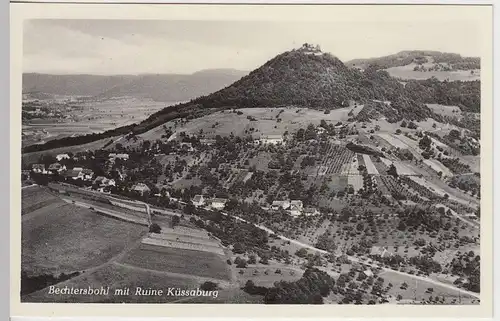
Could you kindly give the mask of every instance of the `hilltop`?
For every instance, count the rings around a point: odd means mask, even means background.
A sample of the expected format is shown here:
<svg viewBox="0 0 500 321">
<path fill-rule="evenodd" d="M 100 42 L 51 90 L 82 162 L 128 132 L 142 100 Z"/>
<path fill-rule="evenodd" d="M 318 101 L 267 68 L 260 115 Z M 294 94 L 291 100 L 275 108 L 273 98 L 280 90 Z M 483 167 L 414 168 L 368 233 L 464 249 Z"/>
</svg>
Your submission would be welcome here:
<svg viewBox="0 0 500 321">
<path fill-rule="evenodd" d="M 379 69 L 384 69 L 408 65 L 412 63 L 418 64 L 433 63 L 446 65 L 450 67 L 450 70 L 467 70 L 480 69 L 480 57 L 463 57 L 459 54 L 451 53 L 446 53 L 437 51 L 417 50 L 411 51 L 402 51 L 395 54 L 376 58 L 358 59 L 351 60 L 346 62 L 346 66 L 364 69 L 371 65 L 377 65 Z"/>
<path fill-rule="evenodd" d="M 203 96 L 185 103 L 164 108 L 138 124 L 118 128 L 102 133 L 51 141 L 43 145 L 29 146 L 23 152 L 39 151 L 58 147 L 82 144 L 110 137 L 127 135 L 131 131 L 138 135 L 176 118 L 194 118 L 203 116 L 219 110 L 230 109 L 264 107 L 280 107 L 293 106 L 321 110 L 327 113 L 331 110 L 346 107 L 353 103 L 364 103 L 376 100 L 393 102 L 391 108 L 383 109 L 383 115 L 393 121 L 408 120 L 421 121 L 431 117 L 439 118 L 424 104 L 428 103 L 457 102 L 460 108 L 478 110 L 479 96 L 480 85 L 474 82 L 469 83 L 453 82 L 438 84 L 433 81 L 411 81 L 404 84 L 397 79 L 390 76 L 388 72 L 370 67 L 362 71 L 347 66 L 336 57 L 308 44 L 304 44 L 301 48 L 291 50 L 278 55 L 244 77 L 225 88 L 207 96 Z M 150 76 L 150 81 L 154 83 L 154 76 Z M 462 97 L 463 92 L 467 93 L 467 97 Z M 437 85 L 440 90 L 434 90 Z"/>
<path fill-rule="evenodd" d="M 391 76 L 405 80 L 412 79 L 417 79 L 422 80 L 434 77 L 442 81 L 447 80 L 475 81 L 480 79 L 480 57 L 464 57 L 458 54 L 452 53 L 445 53 L 436 51 L 416 50 L 411 51 L 404 51 L 391 55 L 376 58 L 360 59 L 355 59 L 347 62 L 346 65 L 352 68 L 363 70 L 369 67 L 387 71 Z"/>
<path fill-rule="evenodd" d="M 234 82 L 247 73 L 243 71 L 226 69 L 203 70 L 189 75 L 179 74 L 155 74 L 133 75 L 114 75 L 110 76 L 94 75 L 57 75 L 30 73 L 23 74 L 23 93 L 37 92 L 46 96 L 57 95 L 70 95 L 106 98 L 129 96 L 139 98 L 147 98 L 161 102 L 186 101 L 218 90 Z"/>
</svg>

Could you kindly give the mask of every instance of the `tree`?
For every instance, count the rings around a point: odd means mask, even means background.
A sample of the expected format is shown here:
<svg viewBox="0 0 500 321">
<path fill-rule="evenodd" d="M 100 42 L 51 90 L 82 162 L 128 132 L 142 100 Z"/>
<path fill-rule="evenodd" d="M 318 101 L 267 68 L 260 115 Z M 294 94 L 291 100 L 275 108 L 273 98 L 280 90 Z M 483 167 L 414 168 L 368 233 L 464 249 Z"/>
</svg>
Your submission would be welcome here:
<svg viewBox="0 0 500 321">
<path fill-rule="evenodd" d="M 161 228 L 158 224 L 154 223 L 150 225 L 149 230 L 150 233 L 154 233 L 159 234 L 161 232 Z"/>
<path fill-rule="evenodd" d="M 387 169 L 387 174 L 397 178 L 398 176 L 397 170 L 394 164 L 391 164 L 389 167 L 388 171 Z"/>
<path fill-rule="evenodd" d="M 205 281 L 200 287 L 201 290 L 208 291 L 213 291 L 217 289 L 218 288 L 218 284 L 210 281 Z"/>
<path fill-rule="evenodd" d="M 180 217 L 176 215 L 175 214 L 172 218 L 172 228 L 175 228 L 178 224 L 179 226 L 180 221 Z"/>
<path fill-rule="evenodd" d="M 233 252 L 237 254 L 244 254 L 246 252 L 242 244 L 238 242 L 239 243 L 235 243 L 233 247 Z"/>
<path fill-rule="evenodd" d="M 401 129 L 398 128 L 395 133 L 398 135 L 402 133 Z"/>
</svg>

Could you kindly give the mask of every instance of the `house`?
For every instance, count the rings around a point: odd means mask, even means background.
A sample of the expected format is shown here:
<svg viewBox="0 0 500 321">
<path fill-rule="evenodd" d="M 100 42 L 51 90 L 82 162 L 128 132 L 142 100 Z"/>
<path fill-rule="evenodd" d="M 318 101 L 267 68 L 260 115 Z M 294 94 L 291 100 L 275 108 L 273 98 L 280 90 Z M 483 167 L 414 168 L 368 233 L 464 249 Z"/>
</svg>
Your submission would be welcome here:
<svg viewBox="0 0 500 321">
<path fill-rule="evenodd" d="M 81 172 L 81 170 L 75 169 L 77 170 L 73 169 L 68 171 L 63 175 L 67 178 L 75 180 L 80 179 L 82 179 Z"/>
<path fill-rule="evenodd" d="M 316 129 L 318 135 L 320 135 L 326 132 L 326 129 L 322 127 L 318 127 L 317 130 Z"/>
<path fill-rule="evenodd" d="M 45 172 L 45 165 L 43 164 L 33 164 L 32 167 L 33 172 L 37 173 L 41 173 Z"/>
<path fill-rule="evenodd" d="M 91 180 L 94 174 L 94 172 L 92 170 L 88 169 L 83 169 L 80 173 L 82 179 L 85 180 Z"/>
<path fill-rule="evenodd" d="M 302 208 L 295 204 L 296 205 L 290 205 L 289 212 L 291 216 L 295 217 L 300 216 L 302 212 Z"/>
<path fill-rule="evenodd" d="M 194 151 L 194 148 L 193 148 L 191 143 L 187 142 L 182 142 L 180 145 L 181 149 L 186 150 L 192 152 L 190 151 Z"/>
<path fill-rule="evenodd" d="M 195 195 L 193 199 L 192 200 L 193 205 L 197 206 L 201 206 L 204 205 L 205 201 L 204 197 L 202 196 L 204 195 Z"/>
<path fill-rule="evenodd" d="M 388 248 L 377 246 L 372 246 L 370 253 L 370 255 L 380 256 L 381 258 L 388 257 L 392 256 L 392 252 L 391 254 L 387 249 Z"/>
<path fill-rule="evenodd" d="M 274 145 L 281 144 L 285 141 L 284 140 L 282 135 L 266 135 L 260 137 L 260 142 L 263 144 L 272 144 Z"/>
<path fill-rule="evenodd" d="M 281 208 L 286 210 L 287 209 L 290 207 L 290 202 L 287 200 L 283 201 L 273 201 L 271 206 L 273 210 L 279 210 Z"/>
<path fill-rule="evenodd" d="M 115 156 L 115 160 L 117 157 L 117 159 L 128 160 L 129 158 L 129 154 L 121 153 L 123 154 L 118 154 Z"/>
<path fill-rule="evenodd" d="M 73 170 L 78 171 L 79 171 L 79 172 L 83 170 L 83 168 L 81 167 L 74 167 Z"/>
<path fill-rule="evenodd" d="M 56 157 L 57 161 L 60 161 L 64 159 L 68 159 L 71 157 L 67 154 L 58 154 Z"/>
<path fill-rule="evenodd" d="M 66 170 L 66 166 L 59 163 L 54 163 L 49 166 L 48 170 L 54 173 L 56 172 L 61 173 L 61 172 Z"/>
<path fill-rule="evenodd" d="M 229 200 L 220 198 L 214 198 L 211 202 L 211 207 L 214 209 L 221 210 L 225 207 L 225 203 Z"/>
<path fill-rule="evenodd" d="M 200 143 L 206 145 L 210 145 L 208 146 L 215 144 L 216 142 L 216 140 L 214 139 L 200 139 Z"/>
<path fill-rule="evenodd" d="M 373 272 L 369 269 L 368 269 L 364 271 L 363 270 L 363 274 L 368 277 L 372 277 L 373 276 Z"/>
<path fill-rule="evenodd" d="M 320 212 L 315 208 L 305 208 L 303 212 L 304 215 L 307 216 L 316 216 L 320 214 Z"/>
<path fill-rule="evenodd" d="M 292 200 L 290 203 L 290 207 L 294 206 L 298 208 L 301 212 L 303 208 L 303 204 L 301 200 Z"/>
<path fill-rule="evenodd" d="M 103 176 L 99 176 L 95 178 L 93 182 L 94 185 L 100 185 L 98 186 L 106 185 L 108 181 L 109 180 L 105 177 Z"/>
<path fill-rule="evenodd" d="M 149 193 L 150 191 L 150 189 L 146 184 L 142 183 L 138 183 L 132 187 L 132 190 L 138 192 L 142 197 L 145 193 Z"/>
</svg>

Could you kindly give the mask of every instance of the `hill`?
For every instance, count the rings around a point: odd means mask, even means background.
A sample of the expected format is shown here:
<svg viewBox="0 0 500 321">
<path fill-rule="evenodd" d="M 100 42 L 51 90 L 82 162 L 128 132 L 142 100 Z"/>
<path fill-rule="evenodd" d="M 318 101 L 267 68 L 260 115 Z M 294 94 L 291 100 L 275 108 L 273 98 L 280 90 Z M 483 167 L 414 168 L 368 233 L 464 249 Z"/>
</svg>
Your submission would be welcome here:
<svg viewBox="0 0 500 321">
<path fill-rule="evenodd" d="M 461 55 L 453 53 L 445 53 L 437 51 L 415 50 L 413 51 L 404 51 L 391 55 L 376 58 L 360 59 L 356 59 L 346 62 L 346 65 L 350 67 L 355 67 L 363 69 L 367 68 L 370 65 L 377 65 L 379 69 L 389 69 L 387 68 L 409 65 L 413 63 L 418 65 L 422 65 L 428 63 L 433 63 L 437 65 L 441 64 L 443 67 L 447 67 L 451 70 L 467 70 L 480 69 L 480 58 L 476 57 L 462 57 Z"/>
<path fill-rule="evenodd" d="M 425 80 L 433 77 L 441 81 L 471 81 L 480 80 L 480 58 L 476 57 L 463 57 L 458 54 L 433 51 L 403 51 L 396 54 L 377 58 L 361 59 L 352 60 L 346 63 L 349 67 L 362 70 L 366 69 L 370 66 L 377 69 L 385 70 L 393 77 L 404 80 Z"/>
<path fill-rule="evenodd" d="M 221 89 L 237 80 L 243 76 L 244 72 L 233 70 L 207 70 L 194 73 L 191 75 L 144 75 L 138 76 L 131 81 L 125 84 L 119 84 L 99 94 L 98 97 L 105 98 L 128 96 L 143 98 L 150 98 L 156 101 L 166 102 L 175 101 L 184 101 L 208 94 Z"/>
<path fill-rule="evenodd" d="M 39 151 L 64 146 L 82 144 L 109 137 L 125 135 L 131 132 L 140 134 L 159 126 L 170 120 L 186 117 L 191 118 L 199 117 L 219 110 L 241 108 L 295 106 L 323 110 L 326 114 L 331 110 L 345 107 L 354 102 L 366 103 L 373 100 L 390 101 L 393 108 L 383 110 L 383 115 L 392 121 L 399 121 L 405 119 L 417 121 L 436 116 L 424 103 L 433 103 L 437 96 L 443 102 L 449 95 L 459 93 L 456 86 L 443 86 L 437 91 L 428 90 L 428 86 L 433 86 L 433 81 L 420 86 L 404 84 L 389 75 L 386 71 L 371 67 L 367 68 L 363 71 L 348 67 L 332 54 L 322 52 L 318 49 L 306 44 L 300 48 L 285 52 L 268 61 L 264 65 L 227 87 L 207 96 L 200 97 L 189 102 L 164 108 L 138 124 L 118 128 L 102 133 L 51 141 L 43 145 L 25 147 L 24 152 Z M 462 101 L 465 108 L 470 108 L 477 100 L 470 99 Z M 477 89 L 471 88 L 473 95 L 479 96 Z M 405 87 L 414 88 L 417 92 L 412 93 Z"/>
<path fill-rule="evenodd" d="M 183 101 L 211 93 L 230 84 L 243 76 L 247 72 L 227 69 L 213 69 L 200 71 L 190 75 L 163 74 L 129 75 L 115 75 L 111 76 L 91 75 L 55 75 L 31 73 L 23 74 L 23 93 L 35 92 L 39 94 L 53 95 L 97 96 L 101 98 L 108 98 L 120 96 L 129 96 L 141 98 L 148 98 L 158 101 Z"/>
</svg>

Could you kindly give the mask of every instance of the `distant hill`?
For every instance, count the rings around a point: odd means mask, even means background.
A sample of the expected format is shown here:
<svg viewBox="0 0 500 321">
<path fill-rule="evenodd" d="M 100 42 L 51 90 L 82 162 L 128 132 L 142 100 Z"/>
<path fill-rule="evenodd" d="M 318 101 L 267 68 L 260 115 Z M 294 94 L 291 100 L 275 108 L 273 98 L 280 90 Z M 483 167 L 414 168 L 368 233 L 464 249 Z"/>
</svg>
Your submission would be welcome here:
<svg viewBox="0 0 500 321">
<path fill-rule="evenodd" d="M 420 65 L 427 64 L 442 65 L 443 67 L 447 67 L 451 70 L 467 70 L 480 69 L 480 58 L 476 57 L 462 57 L 461 55 L 453 53 L 445 53 L 437 51 L 416 50 L 412 51 L 404 51 L 391 55 L 376 58 L 360 59 L 356 59 L 346 62 L 346 65 L 350 67 L 356 67 L 362 69 L 364 69 L 371 65 L 376 65 L 378 69 L 385 69 L 413 64 Z"/>
<path fill-rule="evenodd" d="M 33 92 L 56 95 L 96 96 L 102 98 L 108 98 L 120 96 L 129 96 L 141 98 L 148 98 L 158 101 L 186 101 L 218 90 L 234 82 L 246 74 L 246 72 L 228 69 L 215 69 L 211 70 L 205 70 L 189 75 L 163 74 L 102 76 L 98 75 L 56 75 L 29 73 L 23 74 L 23 93 Z"/>
<path fill-rule="evenodd" d="M 288 51 L 278 55 L 244 77 L 230 85 L 209 95 L 203 96 L 182 104 L 167 107 L 155 113 L 140 123 L 114 129 L 104 133 L 80 137 L 64 138 L 58 141 L 54 140 L 39 146 L 30 146 L 24 149 L 25 152 L 41 150 L 86 143 L 108 137 L 125 135 L 131 132 L 140 134 L 174 119 L 185 117 L 192 118 L 199 117 L 218 110 L 240 108 L 296 106 L 327 111 L 347 106 L 352 102 L 366 103 L 375 100 L 391 101 L 391 108 L 381 108 L 375 113 L 368 111 L 364 114 L 383 116 L 393 122 L 404 119 L 418 121 L 438 117 L 425 103 L 457 102 L 462 109 L 478 109 L 480 87 L 477 82 L 464 83 L 460 82 L 442 83 L 436 80 L 426 81 L 409 81 L 404 84 L 399 80 L 390 76 L 388 72 L 369 66 L 363 71 L 348 67 L 337 58 L 330 54 L 321 52 L 318 48 L 306 44 L 300 48 Z M 148 76 L 154 88 L 154 76 Z M 468 96 L 461 96 L 464 91 Z"/>
<path fill-rule="evenodd" d="M 244 76 L 244 72 L 233 70 L 207 70 L 195 73 L 191 75 L 142 75 L 125 84 L 120 84 L 101 93 L 97 97 L 105 98 L 124 96 L 128 96 L 144 98 L 150 98 L 156 101 L 170 102 L 173 101 L 184 101 L 208 94 L 221 89 Z"/>
</svg>

